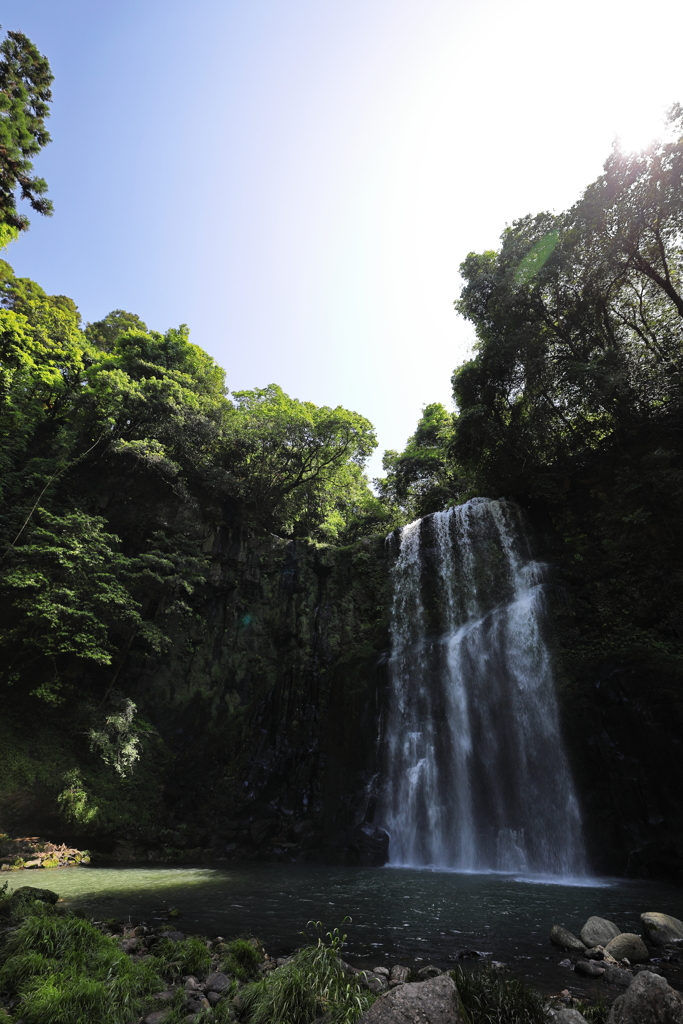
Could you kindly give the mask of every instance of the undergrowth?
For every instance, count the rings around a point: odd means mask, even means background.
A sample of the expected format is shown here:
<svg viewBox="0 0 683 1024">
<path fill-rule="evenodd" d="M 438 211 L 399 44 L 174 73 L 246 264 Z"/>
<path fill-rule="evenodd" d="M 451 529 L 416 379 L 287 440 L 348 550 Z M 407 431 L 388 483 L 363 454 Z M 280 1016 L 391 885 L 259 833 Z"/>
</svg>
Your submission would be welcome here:
<svg viewBox="0 0 683 1024">
<path fill-rule="evenodd" d="M 328 941 L 318 938 L 317 944 L 305 946 L 296 951 L 289 961 L 261 981 L 247 985 L 240 993 L 240 1017 L 249 1024 L 313 1024 L 314 1020 L 326 1024 L 354 1024 L 364 1011 L 372 1005 L 375 997 L 362 987 L 356 976 L 347 976 L 339 955 L 345 939 L 336 929 L 327 935 Z"/>
<path fill-rule="evenodd" d="M 583 1016 L 588 1024 L 607 1024 L 610 1006 L 601 996 L 595 1004 L 580 1003 L 575 1007 Z"/>
<path fill-rule="evenodd" d="M 125 1024 L 138 1014 L 144 997 L 163 986 L 153 962 L 135 962 L 119 948 L 113 938 L 101 934 L 89 921 L 80 918 L 34 912 L 5 937 L 2 949 L 2 964 L 0 968 L 0 989 L 17 993 L 22 997 L 21 1018 L 24 1024 L 94 1024 L 101 1021 L 110 1024 Z"/>
<path fill-rule="evenodd" d="M 161 970 L 172 978 L 177 979 L 185 975 L 204 975 L 211 969 L 212 956 L 205 943 L 200 938 L 189 938 L 178 942 L 168 939 L 161 939 L 154 947 L 154 955 Z"/>
<path fill-rule="evenodd" d="M 510 976 L 504 971 L 492 965 L 468 972 L 456 967 L 451 973 L 464 1007 L 468 1014 L 471 1024 L 545 1024 L 546 1017 L 542 995 L 529 986 Z"/>
<path fill-rule="evenodd" d="M 255 942 L 244 938 L 237 938 L 221 947 L 221 952 L 226 954 L 222 960 L 220 969 L 231 977 L 243 982 L 255 980 L 259 975 L 258 968 L 263 960 L 263 954 Z"/>
</svg>

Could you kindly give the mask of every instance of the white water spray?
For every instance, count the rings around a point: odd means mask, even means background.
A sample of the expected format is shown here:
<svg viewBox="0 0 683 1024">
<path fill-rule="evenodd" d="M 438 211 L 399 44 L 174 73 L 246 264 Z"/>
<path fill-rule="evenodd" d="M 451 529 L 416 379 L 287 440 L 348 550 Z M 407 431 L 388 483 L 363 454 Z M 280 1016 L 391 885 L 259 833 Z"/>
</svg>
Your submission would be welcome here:
<svg viewBox="0 0 683 1024">
<path fill-rule="evenodd" d="M 543 567 L 528 557 L 519 510 L 508 502 L 476 498 L 461 506 L 426 517 L 402 529 L 398 537 L 391 630 L 390 693 L 384 733 L 384 781 L 376 819 L 390 834 L 390 863 L 478 871 L 520 871 L 567 876 L 585 874 L 580 812 L 561 739 L 551 663 L 542 633 L 543 603 Z"/>
</svg>

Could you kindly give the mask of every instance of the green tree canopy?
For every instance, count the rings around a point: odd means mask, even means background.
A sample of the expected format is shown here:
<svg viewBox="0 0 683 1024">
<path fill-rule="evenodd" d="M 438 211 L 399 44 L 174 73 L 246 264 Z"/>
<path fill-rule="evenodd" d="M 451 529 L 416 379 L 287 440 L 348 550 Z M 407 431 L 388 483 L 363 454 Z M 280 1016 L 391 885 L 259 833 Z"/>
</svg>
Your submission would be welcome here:
<svg viewBox="0 0 683 1024">
<path fill-rule="evenodd" d="M 383 468 L 387 475 L 375 481 L 380 497 L 393 509 L 398 522 L 408 522 L 444 508 L 461 498 L 463 485 L 448 455 L 448 446 L 453 427 L 453 417 L 441 403 L 433 403 L 425 406 L 414 433 L 409 439 L 402 453 L 390 449 L 383 454 Z"/>
<path fill-rule="evenodd" d="M 683 116 L 678 105 L 670 111 L 668 127 L 674 138 L 664 138 L 640 153 L 623 153 L 616 144 L 601 174 L 572 209 L 558 216 L 545 213 L 520 219 L 503 233 L 501 251 L 469 255 L 460 269 L 466 283 L 456 308 L 476 326 L 478 342 L 475 358 L 454 372 L 453 383 L 459 414 L 451 451 L 455 459 L 475 474 L 481 489 L 525 490 L 537 468 L 602 447 L 604 442 L 681 411 L 681 378 L 683 235 Z"/>
</svg>

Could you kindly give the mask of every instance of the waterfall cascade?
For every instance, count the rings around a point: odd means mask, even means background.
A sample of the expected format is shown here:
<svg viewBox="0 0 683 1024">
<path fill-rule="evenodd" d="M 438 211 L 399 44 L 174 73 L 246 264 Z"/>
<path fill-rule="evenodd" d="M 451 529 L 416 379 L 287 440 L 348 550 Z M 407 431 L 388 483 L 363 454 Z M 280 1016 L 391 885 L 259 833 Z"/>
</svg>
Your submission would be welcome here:
<svg viewBox="0 0 683 1024">
<path fill-rule="evenodd" d="M 469 870 L 524 871 L 568 876 L 585 873 L 579 809 L 561 739 L 550 657 L 543 638 L 543 566 L 529 558 L 519 509 L 508 502 L 475 498 L 463 505 L 410 524 L 387 540 L 397 548 L 391 630 L 390 696 L 383 734 L 384 774 L 377 819 L 390 834 L 390 863 Z"/>
</svg>

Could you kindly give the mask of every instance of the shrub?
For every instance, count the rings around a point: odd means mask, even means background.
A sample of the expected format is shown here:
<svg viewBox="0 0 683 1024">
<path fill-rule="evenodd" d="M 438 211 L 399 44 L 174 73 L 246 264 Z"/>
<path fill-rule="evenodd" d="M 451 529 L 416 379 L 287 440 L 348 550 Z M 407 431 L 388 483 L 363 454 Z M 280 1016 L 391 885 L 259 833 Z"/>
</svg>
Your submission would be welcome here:
<svg viewBox="0 0 683 1024">
<path fill-rule="evenodd" d="M 472 1024 L 544 1024 L 546 1017 L 542 995 L 529 986 L 510 976 L 499 968 L 488 966 L 468 972 L 456 967 L 451 973 L 463 1005 L 468 1014 Z"/>
</svg>

